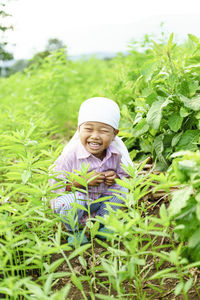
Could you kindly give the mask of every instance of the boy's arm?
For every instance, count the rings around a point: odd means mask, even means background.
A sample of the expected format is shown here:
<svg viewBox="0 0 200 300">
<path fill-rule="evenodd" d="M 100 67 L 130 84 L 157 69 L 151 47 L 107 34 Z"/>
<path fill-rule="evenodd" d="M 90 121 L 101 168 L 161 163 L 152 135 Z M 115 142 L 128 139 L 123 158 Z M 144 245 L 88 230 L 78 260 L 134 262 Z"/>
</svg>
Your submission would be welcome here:
<svg viewBox="0 0 200 300">
<path fill-rule="evenodd" d="M 105 177 L 105 181 L 106 185 L 111 186 L 114 184 L 115 184 L 115 180 L 116 178 L 120 178 L 116 172 L 117 171 L 111 170 L 107 170 L 109 171 L 104 172 Z"/>
<path fill-rule="evenodd" d="M 103 183 L 105 179 L 105 175 L 102 173 L 93 171 L 93 172 L 87 173 L 92 175 L 90 176 L 89 176 L 88 180 L 92 178 L 93 176 L 94 178 L 94 179 L 88 182 L 88 186 L 98 186 L 102 183 Z M 66 191 L 71 191 L 72 186 L 77 187 L 75 188 L 80 188 L 84 189 L 86 188 L 74 180 L 73 183 L 69 183 L 69 181 L 66 185 Z"/>
<path fill-rule="evenodd" d="M 125 177 L 129 177 L 129 176 L 122 168 L 120 164 L 121 162 L 121 161 L 120 159 L 117 165 L 116 171 L 114 170 L 109 170 L 105 172 L 104 171 L 105 177 L 105 183 L 109 186 L 113 186 L 111 185 L 115 184 L 115 179 L 123 179 Z"/>
</svg>

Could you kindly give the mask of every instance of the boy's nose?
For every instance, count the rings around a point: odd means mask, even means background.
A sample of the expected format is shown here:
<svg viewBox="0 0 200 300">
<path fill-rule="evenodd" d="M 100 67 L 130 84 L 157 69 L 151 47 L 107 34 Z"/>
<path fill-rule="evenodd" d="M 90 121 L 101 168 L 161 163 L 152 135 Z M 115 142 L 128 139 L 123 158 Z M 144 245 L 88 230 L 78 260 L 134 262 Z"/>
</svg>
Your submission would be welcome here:
<svg viewBox="0 0 200 300">
<path fill-rule="evenodd" d="M 91 135 L 92 138 L 98 139 L 99 137 L 99 133 L 97 131 L 93 131 Z"/>
</svg>

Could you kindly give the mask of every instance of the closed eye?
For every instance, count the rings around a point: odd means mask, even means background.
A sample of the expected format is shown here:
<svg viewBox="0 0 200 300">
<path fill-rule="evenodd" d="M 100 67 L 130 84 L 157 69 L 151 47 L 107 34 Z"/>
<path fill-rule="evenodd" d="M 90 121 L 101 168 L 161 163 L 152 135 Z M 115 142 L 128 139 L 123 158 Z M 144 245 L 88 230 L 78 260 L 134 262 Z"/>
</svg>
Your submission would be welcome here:
<svg viewBox="0 0 200 300">
<path fill-rule="evenodd" d="M 109 133 L 109 131 L 105 130 L 101 130 L 102 133 Z"/>
<path fill-rule="evenodd" d="M 92 131 L 92 129 L 90 128 L 83 128 L 88 131 Z"/>
</svg>

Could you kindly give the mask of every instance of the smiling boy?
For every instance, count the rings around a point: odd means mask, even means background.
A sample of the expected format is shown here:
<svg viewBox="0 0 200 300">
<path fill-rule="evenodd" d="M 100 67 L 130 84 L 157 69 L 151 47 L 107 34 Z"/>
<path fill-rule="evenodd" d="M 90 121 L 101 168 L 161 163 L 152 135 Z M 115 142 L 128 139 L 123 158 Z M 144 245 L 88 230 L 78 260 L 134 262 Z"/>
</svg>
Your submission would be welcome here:
<svg viewBox="0 0 200 300">
<path fill-rule="evenodd" d="M 70 193 L 71 189 L 71 185 L 67 180 L 65 171 L 75 173 L 75 170 L 80 170 L 83 163 L 89 165 L 88 172 L 92 172 L 91 176 L 96 178 L 88 182 L 88 187 L 90 204 L 89 208 L 91 212 L 95 212 L 97 216 L 104 217 L 108 212 L 106 208 L 106 203 L 123 203 L 123 200 L 115 195 L 108 189 L 111 188 L 123 192 L 123 188 L 116 184 L 115 179 L 118 178 L 128 177 L 127 173 L 121 168 L 121 162 L 127 165 L 132 163 L 127 150 L 124 144 L 117 136 L 120 117 L 120 113 L 118 105 L 112 100 L 100 97 L 89 99 L 82 103 L 79 112 L 78 125 L 78 129 L 71 141 L 67 144 L 62 153 L 55 163 L 54 171 L 59 173 L 58 178 L 66 181 L 66 187 L 54 192 L 62 192 L 69 191 L 64 195 L 58 197 L 51 202 L 54 212 L 59 214 L 67 220 L 67 215 L 72 206 L 75 201 L 85 207 L 88 205 L 86 194 L 80 192 Z M 68 238 L 69 244 L 74 245 L 74 239 L 80 239 L 82 233 L 76 232 L 74 236 Z M 93 203 L 92 202 L 97 199 L 106 196 L 112 196 L 109 200 Z M 78 223 L 82 217 L 85 210 L 77 209 Z M 88 242 L 86 236 L 82 236 L 81 241 L 82 244 Z M 76 182 L 72 182 L 74 186 L 80 188 L 80 184 Z M 67 229 L 72 231 L 72 228 L 66 223 L 64 223 Z M 112 209 L 115 210 L 120 206 L 111 205 Z M 101 227 L 99 232 L 103 232 L 105 228 Z M 73 228 L 77 229 L 77 225 Z"/>
</svg>

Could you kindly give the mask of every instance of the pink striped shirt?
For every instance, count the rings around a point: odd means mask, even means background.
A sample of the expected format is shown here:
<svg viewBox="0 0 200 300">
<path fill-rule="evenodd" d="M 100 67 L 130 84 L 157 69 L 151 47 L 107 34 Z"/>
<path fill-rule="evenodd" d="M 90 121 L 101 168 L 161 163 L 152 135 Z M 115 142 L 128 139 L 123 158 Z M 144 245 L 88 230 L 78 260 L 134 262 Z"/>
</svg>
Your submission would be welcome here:
<svg viewBox="0 0 200 300">
<path fill-rule="evenodd" d="M 93 155 L 87 151 L 80 141 L 79 139 L 76 144 L 70 152 L 66 154 L 61 154 L 55 162 L 54 165 L 53 171 L 58 174 L 56 177 L 63 180 L 67 182 L 66 172 L 70 172 L 75 173 L 75 170 L 81 170 L 82 163 L 89 164 L 88 172 L 94 171 L 100 172 L 104 172 L 110 170 L 114 170 L 120 179 L 129 175 L 120 167 L 121 161 L 121 155 L 119 151 L 112 145 L 109 146 L 106 151 L 106 155 L 103 160 L 101 160 Z M 111 186 L 108 186 L 104 183 L 102 183 L 98 186 L 88 186 L 89 192 L 89 196 L 92 201 L 100 197 L 101 194 L 106 195 L 112 195 L 113 192 L 109 190 L 110 188 L 119 190 L 122 189 L 119 185 L 115 184 Z M 63 187 L 53 192 L 57 193 L 61 193 L 65 192 L 65 187 Z M 57 181 L 53 179 L 49 182 L 54 185 Z M 85 199 L 87 199 L 87 195 L 85 193 Z"/>
</svg>

